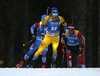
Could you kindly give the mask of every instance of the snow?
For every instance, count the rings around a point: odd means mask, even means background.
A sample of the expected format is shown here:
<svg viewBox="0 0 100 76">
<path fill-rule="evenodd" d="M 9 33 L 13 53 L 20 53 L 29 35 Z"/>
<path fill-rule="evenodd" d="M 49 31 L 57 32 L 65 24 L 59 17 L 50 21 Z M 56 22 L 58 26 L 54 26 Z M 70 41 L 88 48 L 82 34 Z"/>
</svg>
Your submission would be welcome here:
<svg viewBox="0 0 100 76">
<path fill-rule="evenodd" d="M 0 68 L 0 76 L 100 76 L 100 68 Z"/>
</svg>

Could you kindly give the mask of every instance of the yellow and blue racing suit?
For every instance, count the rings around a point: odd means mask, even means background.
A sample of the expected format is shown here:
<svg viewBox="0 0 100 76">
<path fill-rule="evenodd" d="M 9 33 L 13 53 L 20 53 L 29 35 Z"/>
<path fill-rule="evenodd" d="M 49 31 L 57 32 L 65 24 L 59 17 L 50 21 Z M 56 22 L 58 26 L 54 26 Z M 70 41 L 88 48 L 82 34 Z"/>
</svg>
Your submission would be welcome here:
<svg viewBox="0 0 100 76">
<path fill-rule="evenodd" d="M 55 53 L 55 56 L 54 61 L 56 59 L 57 55 L 57 50 L 59 43 L 59 38 L 58 38 L 60 31 L 60 25 L 62 24 L 64 26 L 64 30 L 68 29 L 67 28 L 67 24 L 63 17 L 59 16 L 58 16 L 56 20 L 53 20 L 51 15 L 47 16 L 46 16 L 43 21 L 42 24 L 44 27 L 47 26 L 46 36 L 45 37 L 41 43 L 38 50 L 36 52 L 34 56 L 36 56 L 40 54 L 50 43 L 52 43 L 53 53 L 54 55 Z"/>
</svg>

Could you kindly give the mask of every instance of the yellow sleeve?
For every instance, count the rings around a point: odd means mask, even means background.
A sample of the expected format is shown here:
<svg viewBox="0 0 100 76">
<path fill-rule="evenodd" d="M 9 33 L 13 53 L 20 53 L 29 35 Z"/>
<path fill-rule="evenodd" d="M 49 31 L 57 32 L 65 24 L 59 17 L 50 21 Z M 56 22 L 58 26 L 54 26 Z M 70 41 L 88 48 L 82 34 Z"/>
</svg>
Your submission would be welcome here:
<svg viewBox="0 0 100 76">
<path fill-rule="evenodd" d="M 79 31 L 78 30 L 74 30 L 76 31 L 76 33 L 77 35 Z"/>
<path fill-rule="evenodd" d="M 59 16 L 58 16 L 60 20 L 60 22 L 63 26 L 67 26 L 67 24 L 63 17 Z"/>
<path fill-rule="evenodd" d="M 42 25 L 46 26 L 47 22 L 49 16 L 46 16 L 42 22 Z"/>
<path fill-rule="evenodd" d="M 67 33 L 68 35 L 68 30 L 66 30 L 66 32 L 64 33 L 65 37 Z"/>
</svg>

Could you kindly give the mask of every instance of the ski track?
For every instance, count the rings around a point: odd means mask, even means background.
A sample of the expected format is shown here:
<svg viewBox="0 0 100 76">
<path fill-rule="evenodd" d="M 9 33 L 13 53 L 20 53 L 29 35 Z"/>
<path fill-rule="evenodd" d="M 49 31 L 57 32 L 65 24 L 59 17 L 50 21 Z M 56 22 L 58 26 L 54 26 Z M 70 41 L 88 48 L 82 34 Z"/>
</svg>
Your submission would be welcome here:
<svg viewBox="0 0 100 76">
<path fill-rule="evenodd" d="M 100 76 L 100 68 L 0 68 L 0 76 Z"/>
</svg>

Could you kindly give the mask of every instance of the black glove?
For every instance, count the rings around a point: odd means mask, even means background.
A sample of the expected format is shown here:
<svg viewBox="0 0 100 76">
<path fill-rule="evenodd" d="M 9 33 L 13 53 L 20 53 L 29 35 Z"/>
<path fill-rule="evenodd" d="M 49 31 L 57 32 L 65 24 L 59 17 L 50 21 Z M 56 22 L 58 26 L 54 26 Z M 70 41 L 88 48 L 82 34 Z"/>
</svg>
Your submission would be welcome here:
<svg viewBox="0 0 100 76">
<path fill-rule="evenodd" d="M 66 52 L 66 48 L 64 44 L 62 44 L 62 52 L 65 53 Z"/>
<path fill-rule="evenodd" d="M 65 38 L 65 36 L 63 32 L 62 34 L 62 38 L 66 39 Z"/>
<path fill-rule="evenodd" d="M 84 47 L 83 45 L 81 49 L 82 53 L 83 55 L 84 53 Z"/>
<path fill-rule="evenodd" d="M 84 46 L 82 46 L 81 51 L 83 51 L 84 50 Z"/>
<path fill-rule="evenodd" d="M 44 33 L 41 33 L 41 40 L 45 39 L 44 38 Z"/>
</svg>

